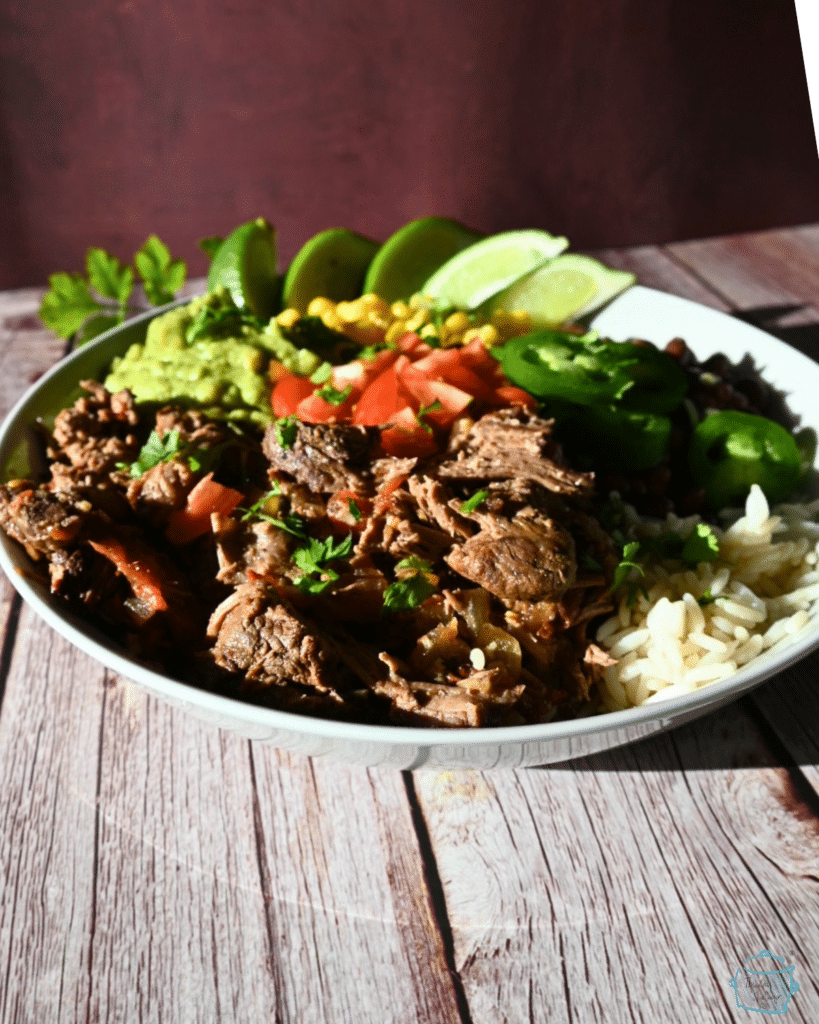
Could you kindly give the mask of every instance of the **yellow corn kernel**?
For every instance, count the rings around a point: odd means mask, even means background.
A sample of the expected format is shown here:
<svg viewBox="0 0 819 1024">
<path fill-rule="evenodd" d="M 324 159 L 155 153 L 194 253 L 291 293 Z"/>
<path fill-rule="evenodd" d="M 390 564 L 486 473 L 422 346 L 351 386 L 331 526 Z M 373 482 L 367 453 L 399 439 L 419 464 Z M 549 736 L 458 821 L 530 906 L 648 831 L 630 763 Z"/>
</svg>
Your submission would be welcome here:
<svg viewBox="0 0 819 1024">
<path fill-rule="evenodd" d="M 428 296 L 424 295 L 421 293 L 415 293 L 408 299 L 409 305 L 412 310 L 429 309 L 433 303 L 433 300 Z"/>
<path fill-rule="evenodd" d="M 316 297 L 309 303 L 307 311 L 308 315 L 321 317 L 324 312 L 331 311 L 335 312 L 335 303 L 324 297 Z"/>
<path fill-rule="evenodd" d="M 408 331 L 408 329 L 406 321 L 402 319 L 396 319 L 389 327 L 386 332 L 384 340 L 389 343 L 395 341 Z"/>
<path fill-rule="evenodd" d="M 465 346 L 477 338 L 481 338 L 481 327 L 471 327 L 464 332 L 462 338 L 462 342 Z"/>
<path fill-rule="evenodd" d="M 368 312 L 376 314 L 383 319 L 390 320 L 392 316 L 390 305 L 381 297 L 374 293 L 366 293 L 358 300 Z"/>
<path fill-rule="evenodd" d="M 301 315 L 298 310 L 290 307 L 282 311 L 276 318 L 276 322 L 281 326 L 287 328 L 291 327 L 299 320 Z"/>
<path fill-rule="evenodd" d="M 430 323 L 424 325 L 419 332 L 419 336 L 422 338 L 435 337 L 439 337 L 438 330 L 434 324 Z"/>
<path fill-rule="evenodd" d="M 428 321 L 428 311 L 425 309 L 418 309 L 406 323 L 406 330 L 416 332 Z"/>
<path fill-rule="evenodd" d="M 501 337 L 497 329 L 492 324 L 486 324 L 478 329 L 478 335 L 481 339 L 482 343 L 487 347 L 491 347 L 500 341 Z"/>
<path fill-rule="evenodd" d="M 402 300 L 395 301 L 390 308 L 392 314 L 396 319 L 406 320 L 409 316 L 411 312 L 410 307 L 407 303 Z"/>
<path fill-rule="evenodd" d="M 339 316 L 334 308 L 326 309 L 319 315 L 325 325 L 329 328 L 343 333 L 345 326 L 346 326 Z"/>
<path fill-rule="evenodd" d="M 460 333 L 466 331 L 470 326 L 470 321 L 468 315 L 462 311 L 456 311 L 448 316 L 444 322 L 444 326 L 448 331 L 453 333 L 458 332 Z"/>
</svg>

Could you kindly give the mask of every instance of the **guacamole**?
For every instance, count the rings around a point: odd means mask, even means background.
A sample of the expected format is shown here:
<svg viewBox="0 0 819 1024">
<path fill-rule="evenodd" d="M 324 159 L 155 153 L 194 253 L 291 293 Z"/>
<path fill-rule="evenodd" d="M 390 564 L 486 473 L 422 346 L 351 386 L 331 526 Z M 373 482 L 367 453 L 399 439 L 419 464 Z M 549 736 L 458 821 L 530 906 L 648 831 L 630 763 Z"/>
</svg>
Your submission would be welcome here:
<svg viewBox="0 0 819 1024">
<path fill-rule="evenodd" d="M 112 392 L 128 388 L 138 404 L 175 402 L 194 406 L 216 417 L 248 421 L 263 425 L 271 421 L 269 364 L 272 357 L 299 374 L 311 374 L 323 361 L 311 351 L 298 348 L 280 334 L 275 319 L 265 326 L 241 313 L 224 290 L 220 290 L 169 311 L 150 322 L 145 342 L 132 345 L 123 356 L 114 360 L 103 385 Z"/>
</svg>

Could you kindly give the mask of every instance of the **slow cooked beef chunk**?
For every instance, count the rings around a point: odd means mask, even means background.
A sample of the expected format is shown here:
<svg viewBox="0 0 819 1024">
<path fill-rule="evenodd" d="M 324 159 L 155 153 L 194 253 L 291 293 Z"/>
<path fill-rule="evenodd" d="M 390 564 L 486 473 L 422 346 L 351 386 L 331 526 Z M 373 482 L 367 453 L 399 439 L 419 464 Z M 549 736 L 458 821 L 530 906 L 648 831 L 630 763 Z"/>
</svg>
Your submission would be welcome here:
<svg viewBox="0 0 819 1024">
<path fill-rule="evenodd" d="M 346 424 L 311 424 L 298 422 L 292 425 L 293 438 L 283 435 L 281 425 L 270 426 L 264 435 L 263 449 L 272 469 L 286 474 L 318 494 L 348 489 L 354 491 L 364 486 L 369 478 L 369 462 L 378 437 L 377 431 L 371 428 Z M 286 437 L 287 441 L 283 447 L 282 440 Z"/>
</svg>

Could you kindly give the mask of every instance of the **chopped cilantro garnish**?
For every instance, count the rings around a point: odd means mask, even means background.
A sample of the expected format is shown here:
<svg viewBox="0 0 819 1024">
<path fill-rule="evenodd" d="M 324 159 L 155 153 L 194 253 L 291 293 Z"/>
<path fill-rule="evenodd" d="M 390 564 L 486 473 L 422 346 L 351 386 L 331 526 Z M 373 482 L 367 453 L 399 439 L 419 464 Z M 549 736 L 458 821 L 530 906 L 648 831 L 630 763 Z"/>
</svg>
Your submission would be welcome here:
<svg viewBox="0 0 819 1024">
<path fill-rule="evenodd" d="M 698 600 L 698 604 L 703 607 L 711 604 L 715 602 L 718 598 L 718 596 L 713 595 L 708 588 Z"/>
<path fill-rule="evenodd" d="M 626 544 L 623 550 L 621 560 L 614 570 L 612 589 L 617 589 L 625 583 L 627 579 L 631 576 L 632 570 L 636 570 L 640 576 L 644 576 L 644 571 L 641 565 L 635 560 L 640 552 L 641 547 L 640 542 L 635 541 Z"/>
<path fill-rule="evenodd" d="M 264 507 L 271 498 L 281 494 L 281 489 L 277 481 L 273 481 L 273 487 L 256 502 L 247 509 L 240 509 L 243 513 L 241 518 L 242 522 L 252 519 L 256 519 L 267 522 L 300 539 L 304 539 L 306 535 L 305 531 L 306 525 L 305 521 L 296 514 L 288 513 L 281 517 L 274 516 L 264 511 Z"/>
<path fill-rule="evenodd" d="M 415 419 L 424 430 L 431 434 L 433 429 L 424 421 L 423 417 L 430 412 L 437 411 L 443 407 L 439 399 L 435 399 L 427 405 L 421 405 L 418 411 L 415 415 Z"/>
<path fill-rule="evenodd" d="M 478 491 L 461 504 L 459 511 L 464 514 L 469 514 L 476 510 L 486 499 L 491 492 L 487 489 L 483 489 Z"/>
<path fill-rule="evenodd" d="M 274 428 L 276 440 L 280 447 L 284 449 L 291 449 L 295 441 L 298 428 L 298 418 L 294 415 L 279 418 L 275 421 Z"/>
<path fill-rule="evenodd" d="M 353 389 L 352 384 L 341 390 L 336 389 L 332 384 L 328 383 L 323 387 L 319 389 L 315 392 L 316 396 L 322 399 L 332 405 L 337 406 L 342 405 L 351 394 Z"/>
<path fill-rule="evenodd" d="M 432 567 L 426 560 L 414 556 L 401 560 L 395 567 L 397 578 L 384 593 L 383 612 L 396 612 L 414 609 L 430 597 L 437 590 L 437 578 L 431 573 Z"/>
<path fill-rule="evenodd" d="M 295 581 L 297 586 L 305 593 L 320 594 L 339 578 L 339 574 L 329 567 L 327 563 L 349 556 L 352 548 L 352 539 L 349 535 L 336 544 L 332 536 L 324 539 L 309 538 L 292 553 L 291 559 L 304 574 Z"/>
<path fill-rule="evenodd" d="M 353 518 L 356 522 L 360 521 L 362 517 L 362 512 L 354 498 L 348 498 L 348 509 Z"/>
<path fill-rule="evenodd" d="M 132 478 L 138 478 L 150 469 L 163 462 L 169 461 L 181 452 L 180 439 L 180 434 L 178 430 L 173 430 L 161 436 L 153 429 L 148 439 L 142 448 L 136 461 L 130 465 L 125 463 L 117 463 L 117 469 L 128 470 Z"/>
</svg>

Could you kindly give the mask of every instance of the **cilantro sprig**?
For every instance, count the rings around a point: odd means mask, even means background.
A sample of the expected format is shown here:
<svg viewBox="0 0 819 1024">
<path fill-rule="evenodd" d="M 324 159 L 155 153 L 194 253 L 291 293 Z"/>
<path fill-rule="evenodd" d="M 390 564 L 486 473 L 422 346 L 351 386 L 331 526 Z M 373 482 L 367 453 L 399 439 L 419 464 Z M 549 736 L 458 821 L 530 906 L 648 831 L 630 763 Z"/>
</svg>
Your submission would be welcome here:
<svg viewBox="0 0 819 1024">
<path fill-rule="evenodd" d="M 131 477 L 136 479 L 160 463 L 168 462 L 178 457 L 185 460 L 193 472 L 208 472 L 217 462 L 226 448 L 231 446 L 231 442 L 223 442 L 207 448 L 199 448 L 181 440 L 179 430 L 173 430 L 162 435 L 153 429 L 146 442 L 141 449 L 137 459 L 132 463 L 117 463 L 116 468 L 123 471 L 128 471 Z"/>
<path fill-rule="evenodd" d="M 396 579 L 385 591 L 383 602 L 383 613 L 393 613 L 416 608 L 437 591 L 438 579 L 432 572 L 432 565 L 427 561 L 413 555 L 398 562 L 395 567 Z"/>
<path fill-rule="evenodd" d="M 462 503 L 459 510 L 463 514 L 470 514 L 486 501 L 490 494 L 489 489 L 481 489 L 474 494 Z"/>
<path fill-rule="evenodd" d="M 282 492 L 279 483 L 274 480 L 272 488 L 248 508 L 238 510 L 243 512 L 241 518 L 242 522 L 254 519 L 270 523 L 285 532 L 301 540 L 306 539 L 306 521 L 301 517 L 293 513 L 288 513 L 280 517 L 271 514 L 265 511 L 265 507 L 271 498 L 279 496 Z"/>
<path fill-rule="evenodd" d="M 329 563 L 348 556 L 352 548 L 352 537 L 349 535 L 337 543 L 332 536 L 323 539 L 309 538 L 292 553 L 291 559 L 304 574 L 295 580 L 296 585 L 306 594 L 321 594 L 339 578 L 339 574 L 329 566 Z"/>
<path fill-rule="evenodd" d="M 152 234 L 134 256 L 133 265 L 123 264 L 117 257 L 98 247 L 91 247 L 86 253 L 85 274 L 58 272 L 49 277 L 49 287 L 40 306 L 40 316 L 45 325 L 66 339 L 76 336 L 75 344 L 79 346 L 106 330 L 120 323 L 140 308 L 131 299 L 137 277 L 141 280 L 148 304 L 161 305 L 171 301 L 185 282 L 188 268 L 182 259 L 172 259 L 166 244 Z"/>
</svg>

